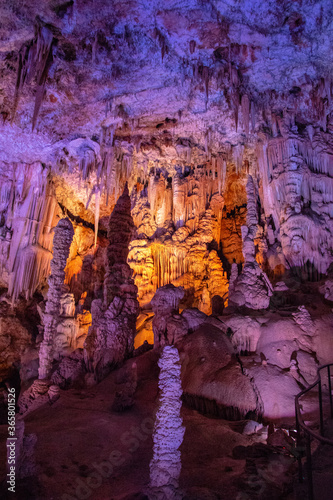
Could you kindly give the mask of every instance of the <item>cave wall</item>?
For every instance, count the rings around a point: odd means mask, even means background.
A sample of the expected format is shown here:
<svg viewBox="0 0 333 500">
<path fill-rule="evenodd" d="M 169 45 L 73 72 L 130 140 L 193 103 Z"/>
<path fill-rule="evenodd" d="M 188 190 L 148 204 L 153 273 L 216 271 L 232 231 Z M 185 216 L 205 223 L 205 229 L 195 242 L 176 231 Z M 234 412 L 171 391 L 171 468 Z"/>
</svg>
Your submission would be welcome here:
<svg viewBox="0 0 333 500">
<path fill-rule="evenodd" d="M 89 307 L 92 299 L 102 294 L 107 220 L 126 182 L 129 186 L 136 232 L 130 246 L 128 262 L 133 270 L 141 305 L 148 304 L 157 288 L 171 282 L 185 287 L 184 305 L 197 307 L 210 314 L 212 297 L 219 294 L 227 304 L 231 264 L 243 265 L 242 226 L 246 225 L 247 209 L 246 182 L 250 174 L 255 184 L 258 225 L 254 240 L 256 260 L 273 282 L 296 270 L 312 280 L 326 274 L 332 261 L 333 176 L 331 53 L 329 27 L 333 18 L 326 1 L 294 3 L 286 2 L 202 2 L 198 0 L 161 2 L 106 1 L 45 2 L 42 7 L 34 0 L 29 0 L 19 9 L 17 0 L 0 7 L 2 15 L 0 61 L 0 137 L 1 227 L 0 242 L 1 284 L 15 301 L 20 295 L 30 298 L 37 289 L 44 294 L 52 248 L 53 229 L 60 217 L 69 216 L 75 231 L 65 278 L 76 298 Z"/>
</svg>

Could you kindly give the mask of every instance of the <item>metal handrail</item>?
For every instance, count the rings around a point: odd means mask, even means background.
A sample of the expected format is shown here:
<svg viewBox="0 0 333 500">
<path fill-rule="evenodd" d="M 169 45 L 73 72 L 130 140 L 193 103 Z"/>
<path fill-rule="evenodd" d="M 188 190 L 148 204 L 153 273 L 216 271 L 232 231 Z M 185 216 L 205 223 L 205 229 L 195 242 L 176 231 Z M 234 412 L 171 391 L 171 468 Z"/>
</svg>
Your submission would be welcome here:
<svg viewBox="0 0 333 500">
<path fill-rule="evenodd" d="M 330 404 L 330 410 L 331 418 L 333 418 L 333 404 L 332 395 L 331 372 L 330 370 L 333 363 L 320 366 L 317 371 L 318 377 L 314 383 L 296 395 L 295 400 L 296 427 L 297 435 L 297 445 L 299 452 L 302 450 L 301 441 L 301 428 L 306 436 L 306 461 L 308 485 L 309 500 L 314 500 L 314 496 L 312 470 L 311 449 L 311 437 L 318 440 L 319 442 L 333 446 L 333 440 L 324 437 L 324 423 L 322 397 L 322 387 L 321 372 L 327 367 L 329 396 Z M 304 422 L 301 412 L 299 399 L 305 394 L 314 389 L 318 384 L 319 409 L 320 423 L 319 434 L 310 429 Z M 299 481 L 301 484 L 303 481 L 302 455 L 298 452 L 298 459 Z"/>
</svg>

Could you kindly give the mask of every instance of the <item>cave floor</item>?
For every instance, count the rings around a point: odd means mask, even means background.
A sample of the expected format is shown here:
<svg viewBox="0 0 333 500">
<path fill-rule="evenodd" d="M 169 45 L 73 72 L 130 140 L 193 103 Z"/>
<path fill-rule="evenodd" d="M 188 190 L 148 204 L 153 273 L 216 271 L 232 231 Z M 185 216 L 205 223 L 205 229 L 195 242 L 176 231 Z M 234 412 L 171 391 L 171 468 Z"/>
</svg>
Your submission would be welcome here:
<svg viewBox="0 0 333 500">
<path fill-rule="evenodd" d="M 138 373 L 138 385 L 134 406 L 121 414 L 111 410 L 116 388 L 115 371 L 99 384 L 89 389 L 61 391 L 61 397 L 52 405 L 46 405 L 25 416 L 25 434 L 37 434 L 35 453 L 36 470 L 34 476 L 18 482 L 16 495 L 10 494 L 10 499 L 59 500 L 81 499 L 102 500 L 139 499 L 149 480 L 149 463 L 152 457 L 152 438 L 149 430 L 158 406 L 158 377 L 157 356 L 154 350 L 136 358 Z M 232 449 L 238 445 L 247 446 L 258 441 L 258 437 L 245 436 L 235 431 L 235 424 L 223 420 L 206 417 L 193 410 L 183 407 L 182 414 L 186 432 L 181 448 L 182 458 L 182 468 L 180 484 L 188 499 L 237 499 L 264 498 L 243 493 L 250 476 L 245 472 L 246 459 L 232 459 Z M 94 475 L 90 476 L 103 461 L 108 460 L 112 449 L 122 453 L 123 463 L 114 466 L 112 474 L 104 471 L 105 476 L 100 482 Z M 5 456 L 5 443 L 7 427 L 3 425 L 0 429 L 1 456 Z M 141 427 L 140 436 L 133 439 L 133 434 Z M 3 480 L 5 473 L 3 462 L 0 473 Z M 275 494 L 268 498 L 290 498 Z"/>
</svg>

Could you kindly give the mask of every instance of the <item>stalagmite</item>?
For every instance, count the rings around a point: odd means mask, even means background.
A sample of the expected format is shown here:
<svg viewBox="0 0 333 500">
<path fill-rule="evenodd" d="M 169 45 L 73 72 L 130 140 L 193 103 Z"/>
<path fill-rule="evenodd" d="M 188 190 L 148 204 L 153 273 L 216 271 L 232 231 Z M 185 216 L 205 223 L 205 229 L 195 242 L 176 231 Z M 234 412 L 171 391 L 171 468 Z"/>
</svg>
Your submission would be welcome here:
<svg viewBox="0 0 333 500">
<path fill-rule="evenodd" d="M 66 264 L 69 254 L 70 247 L 74 234 L 73 225 L 67 217 L 59 221 L 55 229 L 53 245 L 53 257 L 51 263 L 51 275 L 48 281 L 49 287 L 44 317 L 44 336 L 39 353 L 39 379 L 48 379 L 52 367 L 54 342 L 54 337 L 60 313 L 60 305 L 61 297 L 64 291 L 65 271 Z"/>
<path fill-rule="evenodd" d="M 184 291 L 182 287 L 176 287 L 170 284 L 162 287 L 157 290 L 151 302 L 151 305 L 155 316 L 153 320 L 154 342 L 154 348 L 158 349 L 167 345 L 171 345 L 177 342 L 188 333 L 188 325 L 186 319 L 181 317 L 179 314 L 179 304 L 184 295 Z"/>
<path fill-rule="evenodd" d="M 242 226 L 243 253 L 245 262 L 242 272 L 232 283 L 231 288 L 229 288 L 229 305 L 245 306 L 254 309 L 264 309 L 268 307 L 270 299 L 273 293 L 273 288 L 267 276 L 261 269 L 255 258 L 256 251 L 254 240 L 257 236 L 258 226 L 257 199 L 257 194 L 255 185 L 252 176 L 249 175 L 246 187 L 247 197 L 247 211 L 246 226 Z"/>
<path fill-rule="evenodd" d="M 134 346 L 135 325 L 138 312 L 137 289 L 131 276 L 132 272 L 127 262 L 129 244 L 133 234 L 134 226 L 131 214 L 131 203 L 126 183 L 123 194 L 119 198 L 109 220 L 108 234 L 109 244 L 107 249 L 106 268 L 106 274 L 104 282 L 104 298 L 94 300 L 92 304 L 92 323 L 84 347 L 84 358 L 88 370 L 94 372 L 95 379 L 99 381 L 107 375 L 110 370 L 132 354 Z"/>
<path fill-rule="evenodd" d="M 182 419 L 180 415 L 182 390 L 180 375 L 181 371 L 179 354 L 177 349 L 173 346 L 166 346 L 163 350 L 159 363 L 160 370 L 159 381 L 159 388 L 161 392 L 159 409 L 156 416 L 153 438 L 154 443 L 153 458 L 150 464 L 150 484 L 147 493 L 150 500 L 179 500 L 183 497 L 179 487 L 179 478 L 181 470 L 181 454 L 179 448 L 183 440 L 185 429 L 182 424 Z"/>
</svg>

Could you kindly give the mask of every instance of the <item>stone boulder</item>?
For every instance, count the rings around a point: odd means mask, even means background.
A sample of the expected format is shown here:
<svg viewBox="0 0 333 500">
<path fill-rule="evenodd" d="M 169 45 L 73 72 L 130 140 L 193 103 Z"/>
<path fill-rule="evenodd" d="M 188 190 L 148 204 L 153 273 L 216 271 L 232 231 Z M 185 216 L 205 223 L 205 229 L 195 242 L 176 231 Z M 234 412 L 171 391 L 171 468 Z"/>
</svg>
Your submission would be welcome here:
<svg viewBox="0 0 333 500">
<path fill-rule="evenodd" d="M 295 416 L 295 396 L 300 392 L 301 388 L 293 377 L 287 372 L 277 367 L 266 364 L 253 364 L 251 367 L 247 366 L 245 372 L 252 380 L 260 401 L 264 418 L 278 422 L 281 421 L 294 420 Z"/>
<path fill-rule="evenodd" d="M 182 384 L 186 402 L 198 409 L 207 410 L 208 413 L 215 412 L 220 416 L 240 418 L 246 416 L 250 412 L 255 414 L 257 410 L 257 399 L 250 380 L 242 373 L 242 369 L 235 356 L 233 347 L 228 337 L 211 324 L 202 324 L 198 330 L 185 338 L 178 345 L 182 366 Z"/>
</svg>

